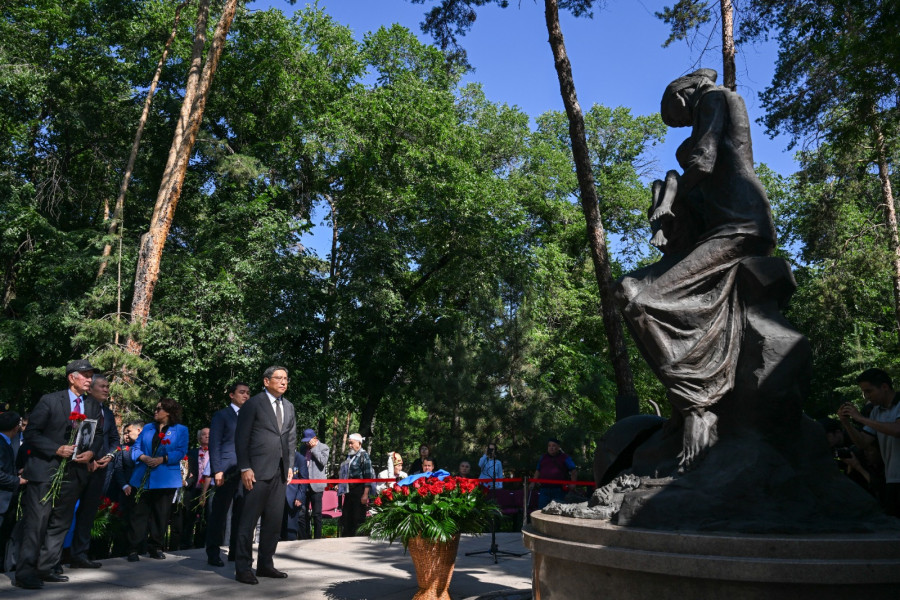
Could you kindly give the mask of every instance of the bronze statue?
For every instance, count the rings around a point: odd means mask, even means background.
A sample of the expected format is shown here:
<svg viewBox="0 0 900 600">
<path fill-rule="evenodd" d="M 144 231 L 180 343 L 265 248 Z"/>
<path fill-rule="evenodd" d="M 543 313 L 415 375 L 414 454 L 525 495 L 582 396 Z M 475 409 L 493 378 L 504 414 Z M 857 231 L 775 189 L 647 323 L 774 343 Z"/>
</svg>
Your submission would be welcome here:
<svg viewBox="0 0 900 600">
<path fill-rule="evenodd" d="M 783 317 L 782 310 L 797 286 L 788 262 L 773 256 L 775 234 L 768 199 L 754 171 L 748 114 L 740 95 L 715 85 L 716 71 L 701 69 L 668 84 L 661 102 L 663 120 L 672 127 L 691 127 L 691 134 L 675 153 L 684 172 L 668 171 L 664 181 L 653 182 L 650 215 L 654 243 L 664 254 L 658 262 L 622 277 L 614 293 L 637 345 L 665 387 L 673 409 L 671 419 L 641 414 L 618 421 L 599 441 L 594 466 L 595 491 L 588 502 L 573 504 L 551 503 L 543 512 L 589 519 L 607 519 L 618 525 L 658 529 L 757 532 L 863 531 L 898 527 L 879 515 L 875 500 L 836 469 L 822 427 L 801 412 L 811 376 L 810 342 Z"/>
<path fill-rule="evenodd" d="M 652 242 L 665 254 L 660 262 L 623 277 L 616 295 L 642 352 L 668 390 L 668 398 L 684 422 L 680 468 L 687 469 L 717 440 L 716 415 L 708 409 L 734 388 L 744 320 L 743 307 L 737 295 L 737 271 L 743 258 L 770 255 L 775 245 L 775 232 L 766 194 L 754 171 L 748 114 L 741 96 L 715 84 L 716 71 L 702 69 L 669 83 L 662 98 L 661 111 L 664 122 L 671 127 L 692 127 L 691 134 L 675 153 L 684 173 L 668 172 L 665 181 L 654 181 L 650 220 L 654 235 Z"/>
</svg>

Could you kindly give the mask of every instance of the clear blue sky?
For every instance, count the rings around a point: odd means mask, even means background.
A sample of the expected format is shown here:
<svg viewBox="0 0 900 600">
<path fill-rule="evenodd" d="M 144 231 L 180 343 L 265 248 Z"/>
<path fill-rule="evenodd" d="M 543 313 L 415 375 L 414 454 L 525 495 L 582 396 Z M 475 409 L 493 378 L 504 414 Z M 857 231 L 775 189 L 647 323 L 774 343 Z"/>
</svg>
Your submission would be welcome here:
<svg viewBox="0 0 900 600">
<path fill-rule="evenodd" d="M 607 0 L 606 7 L 595 13 L 593 19 L 583 18 L 576 19 L 566 12 L 561 13 L 561 25 L 572 66 L 578 98 L 584 111 L 594 104 L 629 107 L 635 115 L 658 112 L 661 94 L 669 81 L 702 66 L 716 69 L 722 76 L 718 35 L 712 41 L 712 47 L 702 59 L 698 48 L 692 49 L 684 42 L 673 43 L 668 49 L 660 47 L 668 35 L 668 27 L 653 14 L 675 0 Z M 544 19 L 543 2 L 539 0 L 511 0 L 508 8 L 482 7 L 471 30 L 461 41 L 475 70 L 463 80 L 480 82 L 490 100 L 517 106 L 533 117 L 549 110 L 564 110 L 560 94 Z M 757 95 L 771 82 L 776 54 L 774 43 L 738 48 L 737 67 L 738 92 L 744 96 L 753 128 L 754 158 L 783 174 L 791 174 L 796 168 L 791 152 L 786 151 L 787 139 L 780 137 L 770 140 L 755 122 L 763 113 Z M 399 23 L 416 33 L 424 42 L 432 43 L 430 37 L 422 33 L 419 25 L 432 2 L 414 5 L 407 0 L 319 0 L 318 5 L 339 22 L 350 27 L 358 38 L 383 26 Z M 686 129 L 671 129 L 665 143 L 653 153 L 661 172 L 677 166 L 673 152 L 690 131 Z M 287 12 L 302 9 L 302 1 L 292 7 L 286 1 L 261 0 L 249 4 L 251 8 L 275 7 Z"/>
</svg>

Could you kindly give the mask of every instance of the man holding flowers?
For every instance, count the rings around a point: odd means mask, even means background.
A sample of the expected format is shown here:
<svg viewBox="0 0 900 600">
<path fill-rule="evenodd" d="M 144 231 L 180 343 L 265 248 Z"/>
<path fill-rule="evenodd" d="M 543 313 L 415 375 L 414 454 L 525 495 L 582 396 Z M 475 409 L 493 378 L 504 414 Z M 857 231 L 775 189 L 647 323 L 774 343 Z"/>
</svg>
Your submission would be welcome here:
<svg viewBox="0 0 900 600">
<path fill-rule="evenodd" d="M 27 589 L 41 589 L 44 582 L 66 582 L 68 577 L 53 571 L 61 556 L 63 542 L 71 524 L 75 505 L 89 479 L 88 467 L 102 442 L 100 436 L 96 436 L 90 449 L 75 455 L 74 439 L 81 422 L 87 419 L 98 420 L 102 410 L 96 399 L 87 395 L 95 369 L 86 359 L 71 361 L 66 368 L 68 389 L 42 396 L 30 415 L 29 423 L 24 435 L 30 451 L 25 464 L 24 476 L 29 482 L 22 497 L 23 533 L 16 573 L 15 585 Z"/>
</svg>

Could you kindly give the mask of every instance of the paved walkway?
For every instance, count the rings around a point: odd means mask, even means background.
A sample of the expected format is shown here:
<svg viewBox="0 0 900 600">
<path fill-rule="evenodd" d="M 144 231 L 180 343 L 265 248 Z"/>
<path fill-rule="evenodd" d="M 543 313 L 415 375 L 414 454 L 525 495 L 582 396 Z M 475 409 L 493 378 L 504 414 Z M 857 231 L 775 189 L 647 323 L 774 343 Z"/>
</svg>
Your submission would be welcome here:
<svg viewBox="0 0 900 600">
<path fill-rule="evenodd" d="M 290 574 L 287 580 L 261 579 L 259 585 L 251 586 L 234 581 L 233 562 L 219 568 L 207 566 L 203 548 L 167 554 L 166 560 L 152 560 L 144 557 L 137 563 L 129 563 L 123 558 L 105 560 L 101 569 L 65 569 L 70 582 L 58 584 L 47 583 L 41 591 L 31 591 L 13 587 L 8 573 L 0 574 L 0 598 L 30 597 L 53 600 L 145 600 L 174 598 L 204 600 L 267 598 L 295 598 L 305 600 L 409 600 L 417 589 L 411 560 L 398 542 L 392 545 L 370 541 L 365 537 L 279 542 L 275 565 Z M 500 556 L 496 566 L 490 554 L 467 557 L 464 553 L 490 549 L 491 537 L 487 535 L 479 537 L 464 536 L 460 544 L 458 557 L 449 592 L 455 600 L 471 599 L 524 600 L 531 598 L 531 554 L 520 557 Z M 501 551 L 524 552 L 521 533 L 499 533 L 496 542 Z"/>
</svg>

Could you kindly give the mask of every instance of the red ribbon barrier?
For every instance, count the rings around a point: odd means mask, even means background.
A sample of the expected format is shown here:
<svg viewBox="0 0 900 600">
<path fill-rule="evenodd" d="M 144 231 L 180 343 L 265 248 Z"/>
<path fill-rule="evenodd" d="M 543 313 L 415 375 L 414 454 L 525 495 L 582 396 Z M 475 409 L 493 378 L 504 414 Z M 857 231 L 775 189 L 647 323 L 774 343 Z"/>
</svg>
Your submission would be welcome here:
<svg viewBox="0 0 900 600">
<path fill-rule="evenodd" d="M 534 479 L 528 479 L 529 483 L 537 483 L 555 485 L 567 485 L 584 486 L 595 487 L 595 483 L 592 481 L 582 481 L 560 480 L 540 479 L 536 478 Z"/>
<path fill-rule="evenodd" d="M 397 479 L 391 478 L 383 479 L 293 479 L 288 483 L 293 484 L 342 484 L 365 483 L 395 483 Z M 552 485 L 569 485 L 595 487 L 594 481 L 582 481 L 539 479 L 529 479 L 528 483 L 536 483 Z M 494 481 L 502 483 L 519 483 L 524 482 L 524 478 L 499 478 Z M 483 484 L 488 484 L 493 480 L 489 479 L 484 479 L 468 478 L 475 479 Z"/>
</svg>

